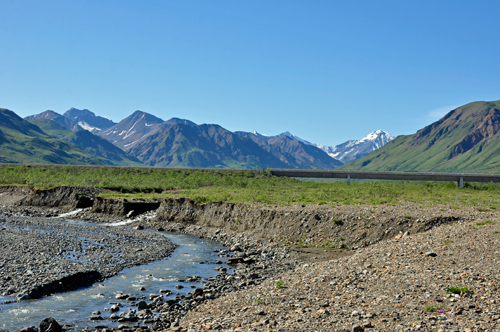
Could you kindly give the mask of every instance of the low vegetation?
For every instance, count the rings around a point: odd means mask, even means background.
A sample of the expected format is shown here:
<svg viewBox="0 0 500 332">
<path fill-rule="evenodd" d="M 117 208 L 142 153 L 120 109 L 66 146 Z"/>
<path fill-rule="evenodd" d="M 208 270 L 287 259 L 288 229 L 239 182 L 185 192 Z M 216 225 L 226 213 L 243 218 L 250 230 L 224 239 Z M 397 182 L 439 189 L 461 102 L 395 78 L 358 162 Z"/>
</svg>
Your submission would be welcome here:
<svg viewBox="0 0 500 332">
<path fill-rule="evenodd" d="M 479 226 L 489 225 L 496 224 L 492 221 L 489 220 L 482 222 L 477 222 L 476 225 Z"/>
<path fill-rule="evenodd" d="M 40 189 L 47 189 L 59 186 L 91 186 L 109 189 L 104 197 L 113 198 L 159 199 L 164 198 L 189 198 L 202 203 L 217 201 L 242 202 L 253 202 L 271 205 L 310 204 L 346 205 L 367 204 L 375 205 L 382 204 L 396 205 L 408 202 L 426 205 L 445 204 L 452 206 L 475 206 L 479 208 L 495 209 L 500 203 L 500 184 L 469 184 L 464 188 L 458 189 L 455 183 L 413 182 L 391 181 L 353 182 L 349 185 L 344 181 L 312 181 L 273 177 L 264 170 L 259 171 L 249 170 L 189 170 L 149 168 L 67 166 L 48 165 L 44 166 L 15 165 L 0 165 L 0 185 L 28 185 Z"/>
<path fill-rule="evenodd" d="M 468 287 L 450 286 L 445 288 L 446 292 L 450 294 L 469 294 L 473 293 L 468 289 Z"/>
<path fill-rule="evenodd" d="M 444 312 L 444 308 L 446 307 L 446 304 L 442 303 L 438 304 L 433 302 L 434 303 L 430 303 L 426 304 L 423 308 L 423 311 L 427 313 L 438 312 L 436 311 L 443 312 Z"/>
<path fill-rule="evenodd" d="M 284 281 L 282 280 L 276 280 L 275 282 L 276 288 L 280 289 L 284 287 Z"/>
</svg>

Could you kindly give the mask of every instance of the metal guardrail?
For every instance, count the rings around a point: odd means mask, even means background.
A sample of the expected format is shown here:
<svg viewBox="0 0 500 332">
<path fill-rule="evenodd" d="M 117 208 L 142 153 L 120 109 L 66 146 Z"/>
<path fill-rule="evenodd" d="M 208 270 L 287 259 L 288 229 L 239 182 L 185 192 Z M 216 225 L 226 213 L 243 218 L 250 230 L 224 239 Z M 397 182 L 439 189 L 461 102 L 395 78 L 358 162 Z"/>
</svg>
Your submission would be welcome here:
<svg viewBox="0 0 500 332">
<path fill-rule="evenodd" d="M 290 169 L 270 169 L 270 174 L 277 176 L 315 178 L 346 178 L 349 184 L 351 179 L 394 180 L 425 181 L 456 181 L 459 187 L 463 187 L 463 182 L 500 182 L 500 174 L 484 174 L 462 173 L 445 173 L 423 172 L 403 172 L 381 171 L 364 171 L 332 170 Z"/>
</svg>

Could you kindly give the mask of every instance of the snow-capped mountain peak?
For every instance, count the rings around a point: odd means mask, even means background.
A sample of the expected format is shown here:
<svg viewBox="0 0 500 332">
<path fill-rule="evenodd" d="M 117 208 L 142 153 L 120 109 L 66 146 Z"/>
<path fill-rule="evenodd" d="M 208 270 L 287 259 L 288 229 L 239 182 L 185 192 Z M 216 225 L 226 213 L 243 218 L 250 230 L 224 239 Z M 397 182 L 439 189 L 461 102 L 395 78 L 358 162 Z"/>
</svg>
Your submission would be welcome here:
<svg viewBox="0 0 500 332">
<path fill-rule="evenodd" d="M 331 147 L 326 146 L 320 147 L 332 157 L 346 163 L 363 157 L 375 150 L 380 148 L 395 138 L 383 130 L 378 130 L 369 134 L 365 137 L 359 140 L 350 140 L 338 145 Z"/>
</svg>

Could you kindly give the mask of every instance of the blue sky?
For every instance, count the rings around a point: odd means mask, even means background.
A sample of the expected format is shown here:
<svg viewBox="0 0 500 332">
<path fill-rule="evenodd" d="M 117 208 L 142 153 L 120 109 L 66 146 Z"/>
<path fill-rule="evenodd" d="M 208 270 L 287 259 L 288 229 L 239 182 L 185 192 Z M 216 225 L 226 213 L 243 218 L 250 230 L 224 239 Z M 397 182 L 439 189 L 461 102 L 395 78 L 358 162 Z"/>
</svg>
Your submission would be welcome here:
<svg viewBox="0 0 500 332">
<path fill-rule="evenodd" d="M 0 33 L 0 107 L 9 108 L 23 117 L 50 109 L 62 114 L 71 107 L 87 109 L 118 122 L 136 110 L 142 110 L 167 120 L 172 117 L 186 118 L 197 123 L 216 123 L 230 130 L 256 131 L 271 135 L 287 130 L 300 137 L 316 143 L 334 145 L 350 139 L 358 139 L 375 130 L 382 129 L 394 135 L 410 134 L 436 120 L 454 107 L 474 101 L 500 99 L 500 27 L 498 23 L 499 1 L 291 1 L 125 1 L 49 1 L 0 1 L 1 22 Z"/>
</svg>

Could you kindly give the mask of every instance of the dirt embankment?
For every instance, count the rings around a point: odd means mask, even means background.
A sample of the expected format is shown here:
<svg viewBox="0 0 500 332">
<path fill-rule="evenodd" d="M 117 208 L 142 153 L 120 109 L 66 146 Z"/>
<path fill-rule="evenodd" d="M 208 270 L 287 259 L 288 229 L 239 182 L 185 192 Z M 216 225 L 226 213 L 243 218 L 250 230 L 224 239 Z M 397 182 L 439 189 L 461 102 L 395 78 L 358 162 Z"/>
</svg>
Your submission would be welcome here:
<svg viewBox="0 0 500 332">
<path fill-rule="evenodd" d="M 444 207 L 420 207 L 413 205 L 391 206 L 384 205 L 374 206 L 359 205 L 353 206 L 341 205 L 337 206 L 315 205 L 306 206 L 296 205 L 281 207 L 277 206 L 271 207 L 260 206 L 255 204 L 239 204 L 222 202 L 199 204 L 187 199 L 169 199 L 161 202 L 155 221 L 159 226 L 171 222 L 223 229 L 249 234 L 272 242 L 305 247 L 338 248 L 358 249 L 389 238 L 393 238 L 406 233 L 411 234 L 428 230 L 439 225 L 460 222 L 474 219 L 481 215 L 476 210 L 472 209 L 457 211 Z"/>
<path fill-rule="evenodd" d="M 45 191 L 35 191 L 24 188 L 3 187 L 0 191 L 0 195 L 18 198 L 3 209 L 48 216 L 81 208 L 87 208 L 75 217 L 99 221 L 117 220 L 138 215 L 147 211 L 157 210 L 157 217 L 151 221 L 143 221 L 143 226 L 153 228 L 170 228 L 173 224 L 201 226 L 205 228 L 220 229 L 240 233 L 275 244 L 283 244 L 298 247 L 316 247 L 326 249 L 355 249 L 367 246 L 389 238 L 426 231 L 439 225 L 492 218 L 497 212 L 482 212 L 472 207 L 467 207 L 457 210 L 445 205 L 419 206 L 412 204 L 402 204 L 398 206 L 382 205 L 314 205 L 266 206 L 252 203 L 246 204 L 222 202 L 200 204 L 188 199 L 169 199 L 149 202 L 119 199 L 105 199 L 96 196 L 105 190 L 96 188 L 80 187 L 61 187 Z"/>
</svg>

